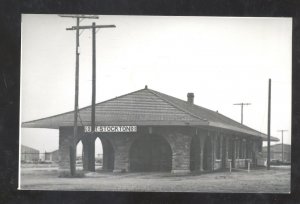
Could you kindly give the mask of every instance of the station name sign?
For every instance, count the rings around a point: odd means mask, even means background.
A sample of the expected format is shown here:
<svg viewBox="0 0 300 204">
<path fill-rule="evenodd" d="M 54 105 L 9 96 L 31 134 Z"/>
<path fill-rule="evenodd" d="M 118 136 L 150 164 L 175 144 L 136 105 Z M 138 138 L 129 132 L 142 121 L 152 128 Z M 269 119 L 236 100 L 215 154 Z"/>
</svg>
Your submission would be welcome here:
<svg viewBox="0 0 300 204">
<path fill-rule="evenodd" d="M 94 132 L 137 132 L 137 126 L 95 126 L 95 130 Z M 92 127 L 90 126 L 84 126 L 84 132 L 89 133 L 91 133 L 92 131 Z"/>
</svg>

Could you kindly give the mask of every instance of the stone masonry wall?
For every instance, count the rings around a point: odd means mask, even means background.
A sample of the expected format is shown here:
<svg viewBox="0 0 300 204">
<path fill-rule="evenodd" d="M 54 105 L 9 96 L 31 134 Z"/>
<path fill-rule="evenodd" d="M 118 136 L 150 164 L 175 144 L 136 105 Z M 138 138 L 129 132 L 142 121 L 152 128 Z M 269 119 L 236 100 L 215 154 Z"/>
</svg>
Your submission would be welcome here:
<svg viewBox="0 0 300 204">
<path fill-rule="evenodd" d="M 59 130 L 59 171 L 62 172 L 69 172 L 70 170 L 70 147 L 73 141 L 73 133 L 72 129 L 64 127 L 61 127 Z M 74 153 L 76 153 L 75 151 Z M 75 154 L 74 156 L 76 156 Z"/>
<path fill-rule="evenodd" d="M 170 134 L 164 135 L 164 136 L 169 143 L 172 149 L 172 173 L 186 173 L 190 172 L 190 148 L 192 136 L 179 133 L 172 133 L 174 134 Z"/>
<path fill-rule="evenodd" d="M 114 168 L 113 172 L 128 172 L 129 170 L 129 153 L 131 145 L 135 137 L 134 136 L 127 133 L 119 133 L 121 134 L 112 135 L 109 139 L 111 142 L 113 146 L 114 150 Z"/>
</svg>

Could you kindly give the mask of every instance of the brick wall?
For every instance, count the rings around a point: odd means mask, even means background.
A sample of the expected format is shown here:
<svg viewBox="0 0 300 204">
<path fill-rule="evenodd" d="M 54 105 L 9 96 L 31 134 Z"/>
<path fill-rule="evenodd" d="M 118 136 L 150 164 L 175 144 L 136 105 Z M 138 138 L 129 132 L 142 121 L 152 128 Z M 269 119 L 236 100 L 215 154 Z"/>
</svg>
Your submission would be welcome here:
<svg viewBox="0 0 300 204">
<path fill-rule="evenodd" d="M 62 172 L 69 172 L 70 170 L 70 145 L 72 144 L 73 140 L 73 132 L 71 128 L 63 127 L 62 126 L 59 130 L 59 171 Z M 75 154 L 74 156 L 76 156 Z"/>
<path fill-rule="evenodd" d="M 130 147 L 135 137 L 133 134 L 123 133 L 116 133 L 118 134 L 110 135 L 112 136 L 107 138 L 111 141 L 114 151 L 114 168 L 113 172 L 128 172 L 129 170 L 129 155 Z"/>
<path fill-rule="evenodd" d="M 172 133 L 174 134 L 170 134 L 164 135 L 164 136 L 169 143 L 171 147 L 172 151 L 172 173 L 186 173 L 190 172 L 190 148 L 192 136 L 179 133 Z"/>
<path fill-rule="evenodd" d="M 115 172 L 125 172 L 130 171 L 130 150 L 133 143 L 138 137 L 154 134 L 160 136 L 165 139 L 170 146 L 172 151 L 171 157 L 172 163 L 172 173 L 186 173 L 190 172 L 191 146 L 192 137 L 198 137 L 193 141 L 196 143 L 193 148 L 199 148 L 194 151 L 193 159 L 197 160 L 194 164 L 194 170 L 202 171 L 204 166 L 206 166 L 205 170 L 216 170 L 229 165 L 227 161 L 229 155 L 233 155 L 230 157 L 235 161 L 238 146 L 236 141 L 237 135 L 224 134 L 219 132 L 198 129 L 197 132 L 195 128 L 187 127 L 163 127 L 154 127 L 150 130 L 148 127 L 144 127 L 139 128 L 137 133 L 114 133 L 100 134 L 104 152 L 103 163 L 103 168 L 107 170 L 113 170 Z M 60 127 L 59 146 L 59 167 L 60 171 L 69 171 L 70 165 L 70 145 L 72 144 L 73 130 L 71 127 Z M 245 146 L 249 148 L 247 155 L 251 155 L 255 158 L 255 152 L 257 152 L 260 140 L 254 140 L 248 143 L 250 144 Z M 79 130 L 77 141 L 83 136 L 82 130 Z M 89 146 L 93 145 L 92 143 L 86 146 L 84 141 L 84 147 L 90 148 Z M 243 166 L 242 162 L 237 164 L 239 167 Z M 107 154 L 113 155 L 108 158 Z M 90 154 L 94 157 L 94 152 Z M 235 166 L 235 162 L 233 162 L 233 167 Z"/>
</svg>

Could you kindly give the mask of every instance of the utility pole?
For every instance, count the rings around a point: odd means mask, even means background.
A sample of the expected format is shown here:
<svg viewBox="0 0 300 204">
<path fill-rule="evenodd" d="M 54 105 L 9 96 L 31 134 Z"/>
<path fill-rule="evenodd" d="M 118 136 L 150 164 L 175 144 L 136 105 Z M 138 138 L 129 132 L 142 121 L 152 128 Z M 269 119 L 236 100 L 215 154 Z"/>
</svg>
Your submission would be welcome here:
<svg viewBox="0 0 300 204">
<path fill-rule="evenodd" d="M 283 139 L 283 133 L 289 130 L 279 130 L 277 131 L 282 133 L 282 162 L 284 162 L 284 152 Z"/>
<path fill-rule="evenodd" d="M 268 142 L 267 151 L 267 170 L 270 170 L 270 136 L 271 120 L 271 79 L 269 79 L 269 83 L 268 98 L 268 140 L 267 144 Z"/>
<path fill-rule="evenodd" d="M 79 54 L 80 56 L 79 49 L 79 29 L 76 29 L 76 52 L 75 71 L 75 94 L 74 113 L 74 122 L 73 126 L 74 130 L 73 131 L 73 141 L 71 145 L 70 146 L 70 172 L 72 176 L 74 176 L 76 171 L 76 149 L 75 138 L 77 138 L 78 128 L 77 120 L 78 118 L 78 106 L 79 86 Z M 79 27 L 80 21 L 80 19 L 97 19 L 100 17 L 96 16 L 95 16 L 75 15 L 59 15 L 60 17 L 71 18 L 75 18 L 76 20 L 76 26 Z"/>
<path fill-rule="evenodd" d="M 251 105 L 251 103 L 237 103 L 232 105 L 240 105 L 241 107 L 241 124 L 243 124 L 243 107 L 246 105 Z"/>
<path fill-rule="evenodd" d="M 91 119 L 91 123 L 92 135 L 94 134 L 95 128 L 95 113 L 96 93 L 96 28 L 114 28 L 117 26 L 113 25 L 97 25 L 93 22 L 92 26 L 74 26 L 70 28 L 67 28 L 67 30 L 75 30 L 77 31 L 81 29 L 92 29 L 92 104 Z M 93 153 L 90 149 L 89 154 L 88 171 L 95 171 L 95 163 L 93 158 L 95 157 L 94 152 Z"/>
</svg>

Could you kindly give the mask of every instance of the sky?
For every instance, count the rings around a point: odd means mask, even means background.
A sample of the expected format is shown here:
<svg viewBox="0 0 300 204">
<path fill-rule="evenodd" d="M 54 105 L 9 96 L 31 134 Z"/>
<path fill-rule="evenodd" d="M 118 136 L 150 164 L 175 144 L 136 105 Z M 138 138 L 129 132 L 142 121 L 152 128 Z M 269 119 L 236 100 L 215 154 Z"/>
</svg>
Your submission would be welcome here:
<svg viewBox="0 0 300 204">
<path fill-rule="evenodd" d="M 99 19 L 84 19 L 79 25 L 91 25 L 93 21 L 98 25 L 114 24 L 117 28 L 107 28 L 98 30 L 96 42 L 97 78 L 97 92 L 96 103 L 141 89 L 147 85 L 151 89 L 185 100 L 188 92 L 193 92 L 195 96 L 194 103 L 201 106 L 221 113 L 237 121 L 241 120 L 241 107 L 232 104 L 244 102 L 252 104 L 244 107 L 244 124 L 261 132 L 267 133 L 268 97 L 268 79 L 272 78 L 271 135 L 281 140 L 281 134 L 278 130 L 283 129 L 288 131 L 284 133 L 284 143 L 291 144 L 291 107 L 292 45 L 292 18 L 280 18 L 250 17 L 246 18 L 228 17 L 140 16 L 119 16 L 99 15 Z M 56 15 L 22 14 L 21 63 L 21 122 L 33 120 L 69 111 L 74 110 L 75 58 L 75 31 L 66 31 L 67 27 L 75 26 L 75 19 L 67 18 L 62 18 Z M 91 30 L 84 30 L 80 36 L 80 68 L 79 91 L 79 107 L 91 105 L 92 39 Z M 23 128 L 20 132 L 20 139 L 22 144 L 36 148 L 43 152 L 58 149 L 58 130 Z M 96 153 L 101 153 L 101 143 L 97 142 Z"/>
</svg>

